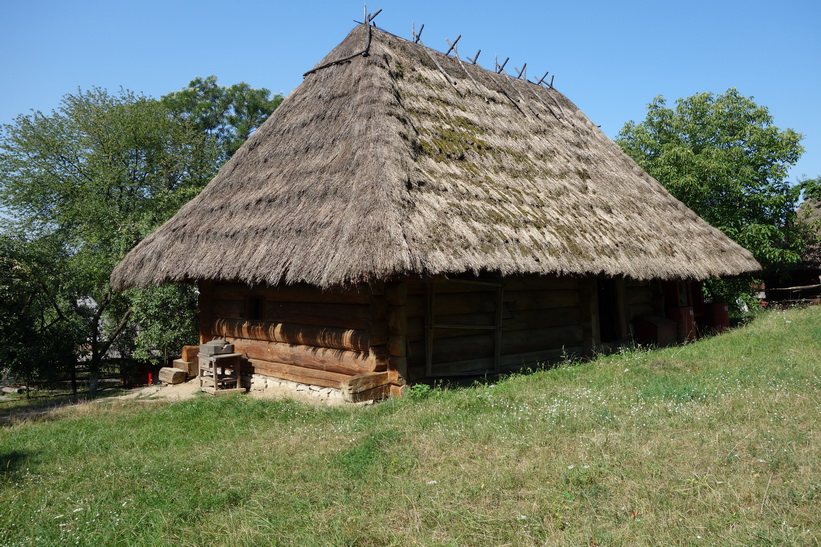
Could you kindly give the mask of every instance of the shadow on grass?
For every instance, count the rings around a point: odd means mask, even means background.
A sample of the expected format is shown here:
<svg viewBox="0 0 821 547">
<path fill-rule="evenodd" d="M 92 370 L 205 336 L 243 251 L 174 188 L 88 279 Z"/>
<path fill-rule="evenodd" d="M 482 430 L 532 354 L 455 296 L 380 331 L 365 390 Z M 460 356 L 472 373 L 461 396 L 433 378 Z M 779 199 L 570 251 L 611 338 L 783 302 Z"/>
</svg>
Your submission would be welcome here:
<svg viewBox="0 0 821 547">
<path fill-rule="evenodd" d="M 566 359 L 561 361 L 540 363 L 536 365 L 526 365 L 509 369 L 498 373 L 487 373 L 463 376 L 445 376 L 433 378 L 429 377 L 416 380 L 408 387 L 407 394 L 410 399 L 421 400 L 437 393 L 442 393 L 450 391 L 458 391 L 473 387 L 492 387 L 496 384 L 516 376 L 524 376 L 555 369 L 559 367 L 572 366 L 586 361 L 579 359 Z"/>
<path fill-rule="evenodd" d="M 13 450 L 9 451 L 0 451 L 0 481 L 4 480 L 16 473 L 21 467 L 23 462 L 28 458 L 29 454 L 22 451 Z"/>
<path fill-rule="evenodd" d="M 51 419 L 51 412 L 70 406 L 118 396 L 124 392 L 120 389 L 100 391 L 94 399 L 89 398 L 87 393 L 80 393 L 76 396 L 69 394 L 52 395 L 27 398 L 22 397 L 13 401 L 3 402 L 0 406 L 0 427 L 8 427 L 23 421 L 45 421 Z"/>
</svg>

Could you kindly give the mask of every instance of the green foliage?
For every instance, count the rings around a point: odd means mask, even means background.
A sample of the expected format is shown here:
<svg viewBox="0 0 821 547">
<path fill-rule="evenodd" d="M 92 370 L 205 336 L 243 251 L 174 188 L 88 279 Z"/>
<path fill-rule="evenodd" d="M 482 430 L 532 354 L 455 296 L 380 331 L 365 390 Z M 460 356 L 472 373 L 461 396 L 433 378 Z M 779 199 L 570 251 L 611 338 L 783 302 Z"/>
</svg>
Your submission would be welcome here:
<svg viewBox="0 0 821 547">
<path fill-rule="evenodd" d="M 111 292 L 107 281 L 114 265 L 131 248 L 204 186 L 213 174 L 218 150 L 215 142 L 157 102 L 124 90 L 114 96 L 101 88 L 65 96 L 58 110 L 46 115 L 39 112 L 19 116 L 13 124 L 4 126 L 0 140 L 0 203 L 9 214 L 11 229 L 24 234 L 33 245 L 48 246 L 50 254 L 41 254 L 38 270 L 60 272 L 40 281 L 44 294 L 61 295 L 66 310 L 54 319 L 56 325 L 83 325 L 83 340 L 67 355 L 88 360 L 92 375 L 92 389 L 98 367 L 114 341 L 128 327 L 133 304 L 128 295 Z M 27 343 L 39 348 L 49 346 L 49 338 L 42 332 Z"/>
<path fill-rule="evenodd" d="M 12 372 L 15 379 L 29 381 L 34 377 L 49 379 L 56 374 L 70 369 L 74 362 L 74 353 L 82 339 L 82 324 L 73 313 L 71 301 L 67 298 L 61 270 L 55 266 L 60 262 L 59 250 L 47 245 L 47 241 L 29 241 L 17 234 L 0 232 L 0 341 L 0 361 L 2 368 Z"/>
<path fill-rule="evenodd" d="M 106 282 L 111 269 L 118 259 L 204 185 L 213 174 L 212 166 L 216 151 L 213 142 L 169 112 L 160 102 L 125 91 L 113 96 L 101 88 L 65 96 L 59 109 L 50 115 L 39 113 L 18 116 L 13 125 L 4 126 L 0 144 L 0 204 L 7 208 L 16 224 L 34 235 L 58 236 L 74 259 L 85 264 L 85 282 L 98 288 Z"/>
<path fill-rule="evenodd" d="M 117 95 L 98 88 L 65 96 L 59 108 L 48 116 L 40 112 L 19 116 L 0 133 L 0 207 L 9 218 L 3 234 L 22 233 L 14 245 L 49 249 L 48 253 L 1 255 L 9 269 L 1 290 L 14 294 L 3 308 L 3 332 L 29 351 L 15 351 L 16 358 L 3 363 L 19 370 L 45 370 L 57 353 L 62 361 L 88 360 L 93 379 L 102 359 L 113 347 L 122 354 L 161 360 L 196 340 L 196 295 L 191 287 L 163 287 L 114 293 L 107 283 L 113 267 L 130 249 L 199 192 L 227 159 L 283 99 L 264 89 L 254 89 L 243 83 L 227 87 L 218 86 L 214 77 L 194 79 L 188 88 L 156 100 L 122 90 Z M 33 295 L 21 306 L 20 295 Z"/>
<path fill-rule="evenodd" d="M 182 346 L 196 344 L 198 339 L 198 296 L 194 287 L 187 285 L 173 285 L 169 284 L 164 286 L 129 289 L 128 298 L 132 307 L 131 328 L 117 346 L 123 354 L 132 352 L 135 358 L 145 361 L 152 361 L 161 366 L 166 366 L 169 359 L 177 357 Z"/>
<path fill-rule="evenodd" d="M 430 385 L 422 383 L 417 383 L 411 385 L 406 388 L 406 395 L 412 400 L 420 401 L 425 399 L 429 397 L 434 389 Z"/>
<path fill-rule="evenodd" d="M 667 108 L 664 97 L 658 97 L 649 104 L 646 121 L 626 123 L 616 140 L 626 152 L 675 196 L 708 222 L 751 251 L 764 267 L 798 261 L 801 243 L 795 228 L 795 209 L 801 190 L 787 182 L 787 170 L 796 163 L 803 151 L 801 135 L 790 129 L 778 130 L 767 108 L 758 105 L 750 98 L 742 96 L 736 89 L 729 89 L 723 94 L 702 93 L 676 101 L 676 108 Z"/>
<path fill-rule="evenodd" d="M 800 182 L 799 186 L 803 194 L 804 199 L 812 199 L 821 201 L 821 175 L 813 179 L 805 179 Z"/>
<path fill-rule="evenodd" d="M 192 122 L 197 129 L 214 137 L 220 143 L 222 152 L 219 158 L 219 165 L 230 158 L 233 154 L 252 133 L 279 105 L 284 98 L 280 95 L 271 96 L 270 91 L 264 88 L 255 89 L 243 82 L 227 87 L 218 85 L 216 76 L 209 76 L 205 78 L 198 77 L 191 81 L 187 88 L 163 96 L 161 102 L 173 112 Z"/>
</svg>

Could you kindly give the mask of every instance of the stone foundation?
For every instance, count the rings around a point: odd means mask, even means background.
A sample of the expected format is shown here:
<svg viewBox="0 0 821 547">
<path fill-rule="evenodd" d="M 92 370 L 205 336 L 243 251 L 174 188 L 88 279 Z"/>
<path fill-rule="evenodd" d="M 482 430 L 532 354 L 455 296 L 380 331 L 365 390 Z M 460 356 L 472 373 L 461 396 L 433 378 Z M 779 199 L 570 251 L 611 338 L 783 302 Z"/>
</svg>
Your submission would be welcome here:
<svg viewBox="0 0 821 547">
<path fill-rule="evenodd" d="M 335 403 L 342 403 L 345 401 L 342 390 L 312 385 L 308 385 L 258 374 L 243 374 L 241 380 L 242 386 L 252 392 L 278 391 L 283 392 L 291 391 L 299 397 L 310 397 L 322 402 Z"/>
</svg>

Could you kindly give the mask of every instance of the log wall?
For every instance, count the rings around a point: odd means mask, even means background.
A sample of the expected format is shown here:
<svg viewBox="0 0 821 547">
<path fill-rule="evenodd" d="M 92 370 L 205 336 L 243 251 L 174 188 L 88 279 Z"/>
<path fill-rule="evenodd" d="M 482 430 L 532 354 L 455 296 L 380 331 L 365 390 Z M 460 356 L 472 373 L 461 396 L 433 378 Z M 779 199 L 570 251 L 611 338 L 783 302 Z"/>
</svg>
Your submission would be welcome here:
<svg viewBox="0 0 821 547">
<path fill-rule="evenodd" d="M 556 361 L 567 355 L 585 356 L 598 349 L 598 307 L 595 278 L 527 277 L 495 279 L 501 286 L 501 309 L 496 286 L 441 279 L 426 281 L 415 279 L 365 285 L 359 288 L 324 291 L 305 285 L 276 288 L 220 283 L 200 284 L 200 322 L 201 342 L 222 337 L 235 345 L 235 351 L 244 354 L 254 371 L 292 381 L 352 391 L 364 386 L 376 393 L 399 394 L 405 383 L 429 376 L 425 363 L 430 352 L 433 375 L 479 374 L 496 371 L 497 362 L 500 372 Z M 663 303 L 661 283 L 623 280 L 619 288 L 627 330 L 635 317 L 660 311 Z M 426 314 L 431 313 L 435 327 L 431 332 L 431 344 L 426 339 Z M 433 291 L 433 307 L 428 307 L 429 290 Z"/>
<path fill-rule="evenodd" d="M 358 375 L 386 371 L 388 363 L 387 346 L 389 338 L 384 288 L 375 286 L 324 291 L 307 285 L 279 287 L 251 287 L 240 284 L 213 283 L 201 288 L 201 339 L 222 338 L 234 344 L 235 351 L 244 355 L 254 372 L 297 382 L 340 389 L 347 380 Z"/>
<path fill-rule="evenodd" d="M 497 309 L 498 293 L 496 287 L 448 280 L 431 281 L 433 293 L 433 325 L 461 326 L 470 328 L 433 328 L 432 348 L 426 344 L 426 329 L 427 289 L 424 281 L 414 280 L 407 282 L 406 311 L 407 333 L 406 337 L 408 377 L 413 380 L 427 376 L 426 352 L 431 351 L 432 375 L 477 374 L 494 371 L 497 358 L 502 372 L 557 360 L 564 354 L 579 354 L 584 352 L 584 319 L 588 314 L 589 299 L 584 300 L 583 279 L 523 277 L 502 280 L 502 306 L 499 318 Z M 495 326 L 501 318 L 501 346 L 497 351 Z"/>
<path fill-rule="evenodd" d="M 663 301 L 663 289 L 662 282 L 653 280 L 649 281 L 626 280 L 626 315 L 628 323 L 632 324 L 632 321 L 636 318 L 643 315 L 662 314 L 664 310 Z"/>
</svg>

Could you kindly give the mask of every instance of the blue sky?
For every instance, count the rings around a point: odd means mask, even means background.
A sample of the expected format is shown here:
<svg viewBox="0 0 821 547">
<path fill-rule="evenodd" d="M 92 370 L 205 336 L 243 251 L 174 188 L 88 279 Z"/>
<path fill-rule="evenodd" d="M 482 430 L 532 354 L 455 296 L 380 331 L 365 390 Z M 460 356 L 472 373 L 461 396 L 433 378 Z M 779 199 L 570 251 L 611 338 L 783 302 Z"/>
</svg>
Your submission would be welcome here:
<svg viewBox="0 0 821 547">
<path fill-rule="evenodd" d="M 441 51 L 460 34 L 459 51 L 463 58 L 482 50 L 478 63 L 488 67 L 510 56 L 509 68 L 527 63 L 529 76 L 537 77 L 548 71 L 555 76 L 555 85 L 612 138 L 628 120 L 644 120 L 647 103 L 660 94 L 669 101 L 706 91 L 721 93 L 732 86 L 769 109 L 778 127 L 793 129 L 804 135 L 805 154 L 791 173 L 791 180 L 821 175 L 821 4 L 818 0 L 746 1 L 698 0 L 686 2 L 642 1 L 530 2 L 511 0 L 505 2 L 415 1 L 371 0 L 369 11 L 384 10 L 375 20 L 377 26 L 402 37 L 411 37 L 411 26 L 424 24 L 423 43 Z M 11 123 L 16 115 L 34 110 L 48 112 L 57 107 L 63 95 L 96 86 L 115 91 L 121 87 L 156 97 L 181 88 L 196 76 L 216 75 L 223 86 L 241 81 L 287 94 L 301 82 L 303 74 L 340 42 L 362 16 L 363 3 L 350 1 L 284 2 L 273 0 L 183 1 L 0 0 L 0 123 Z"/>
</svg>

